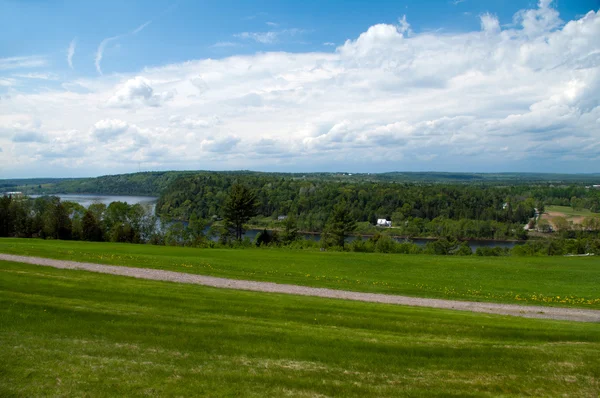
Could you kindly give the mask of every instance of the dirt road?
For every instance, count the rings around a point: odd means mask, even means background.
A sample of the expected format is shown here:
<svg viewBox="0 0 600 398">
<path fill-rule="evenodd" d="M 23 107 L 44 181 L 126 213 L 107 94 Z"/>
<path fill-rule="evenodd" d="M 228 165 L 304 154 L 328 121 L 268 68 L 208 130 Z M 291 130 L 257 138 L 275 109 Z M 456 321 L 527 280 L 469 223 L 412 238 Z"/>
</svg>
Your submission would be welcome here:
<svg viewBox="0 0 600 398">
<path fill-rule="evenodd" d="M 585 322 L 600 322 L 600 310 L 593 310 L 570 308 L 549 307 L 477 302 L 422 298 L 372 293 L 367 293 L 321 288 L 253 281 L 229 279 L 152 269 L 115 266 L 33 257 L 0 254 L 0 260 L 18 262 L 64 269 L 84 270 L 94 272 L 154 280 L 203 285 L 212 287 L 309 296 L 401 305 L 420 307 L 426 307 L 477 312 L 533 318 L 539 318 Z"/>
</svg>

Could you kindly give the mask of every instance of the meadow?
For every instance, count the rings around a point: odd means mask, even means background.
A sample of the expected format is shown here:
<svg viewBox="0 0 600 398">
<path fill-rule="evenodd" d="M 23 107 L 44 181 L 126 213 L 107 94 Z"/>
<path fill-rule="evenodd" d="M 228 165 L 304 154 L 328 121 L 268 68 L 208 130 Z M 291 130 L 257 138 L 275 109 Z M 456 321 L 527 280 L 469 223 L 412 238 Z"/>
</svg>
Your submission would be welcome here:
<svg viewBox="0 0 600 398">
<path fill-rule="evenodd" d="M 593 257 L 484 257 L 436 256 L 312 251 L 281 249 L 200 249 L 127 244 L 48 240 L 2 238 L 0 242 L 0 253 L 36 256 L 60 259 L 166 270 L 239 279 L 263 281 L 356 291 L 463 300 L 600 309 L 600 261 Z"/>
<path fill-rule="evenodd" d="M 589 217 L 600 217 L 600 213 L 596 213 L 592 212 L 588 209 L 574 209 L 569 206 L 557 206 L 549 205 L 545 207 L 545 211 L 549 213 L 553 213 L 560 214 L 564 217 L 568 219 L 574 218 Z"/>
<path fill-rule="evenodd" d="M 593 324 L 527 319 L 449 311 L 229 290 L 145 280 L 0 261 L 0 396 L 305 396 L 502 396 L 596 396 L 600 390 L 600 326 Z"/>
</svg>

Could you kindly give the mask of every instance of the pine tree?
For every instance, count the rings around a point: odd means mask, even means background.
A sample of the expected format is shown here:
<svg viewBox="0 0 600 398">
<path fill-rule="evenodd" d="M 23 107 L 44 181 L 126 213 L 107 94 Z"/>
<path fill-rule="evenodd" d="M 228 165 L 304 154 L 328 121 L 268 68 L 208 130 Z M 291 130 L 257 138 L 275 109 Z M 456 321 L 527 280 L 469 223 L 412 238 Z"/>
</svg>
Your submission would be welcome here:
<svg viewBox="0 0 600 398">
<path fill-rule="evenodd" d="M 355 230 L 357 226 L 355 221 L 352 217 L 346 202 L 343 201 L 335 205 L 332 213 L 325 227 L 323 238 L 324 244 L 328 246 L 339 246 L 344 248 L 345 244 L 345 237 Z"/>
<path fill-rule="evenodd" d="M 244 231 L 244 224 L 251 218 L 257 214 L 257 201 L 255 192 L 244 185 L 237 183 L 232 185 L 229 197 L 225 201 L 223 210 L 225 223 L 228 230 L 233 234 L 238 241 L 241 241 Z"/>
</svg>

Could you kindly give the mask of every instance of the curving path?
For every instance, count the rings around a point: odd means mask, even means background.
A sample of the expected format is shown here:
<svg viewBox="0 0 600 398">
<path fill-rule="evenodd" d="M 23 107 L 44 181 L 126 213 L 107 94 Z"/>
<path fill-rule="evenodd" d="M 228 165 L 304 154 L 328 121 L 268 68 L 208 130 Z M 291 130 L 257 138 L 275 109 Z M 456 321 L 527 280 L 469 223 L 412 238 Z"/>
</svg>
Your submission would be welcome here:
<svg viewBox="0 0 600 398">
<path fill-rule="evenodd" d="M 34 257 L 0 254 L 0 260 L 18 262 L 64 269 L 84 270 L 101 273 L 146 279 L 203 285 L 212 287 L 309 296 L 412 306 L 437 308 L 477 312 L 534 318 L 539 318 L 585 322 L 600 322 L 600 310 L 534 306 L 525 306 L 510 304 L 488 303 L 424 298 L 348 291 L 264 282 L 230 279 L 161 270 L 120 266 L 114 266 Z"/>
</svg>

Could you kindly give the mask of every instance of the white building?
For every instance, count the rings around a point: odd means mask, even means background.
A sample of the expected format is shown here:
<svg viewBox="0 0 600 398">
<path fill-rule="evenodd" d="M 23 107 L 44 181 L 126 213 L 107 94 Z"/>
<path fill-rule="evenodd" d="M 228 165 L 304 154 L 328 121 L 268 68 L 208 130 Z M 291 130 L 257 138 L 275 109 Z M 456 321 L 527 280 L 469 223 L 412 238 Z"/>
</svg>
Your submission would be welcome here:
<svg viewBox="0 0 600 398">
<path fill-rule="evenodd" d="M 391 227 L 392 226 L 392 222 L 385 219 L 378 219 L 377 222 L 377 226 L 387 227 Z"/>
</svg>

